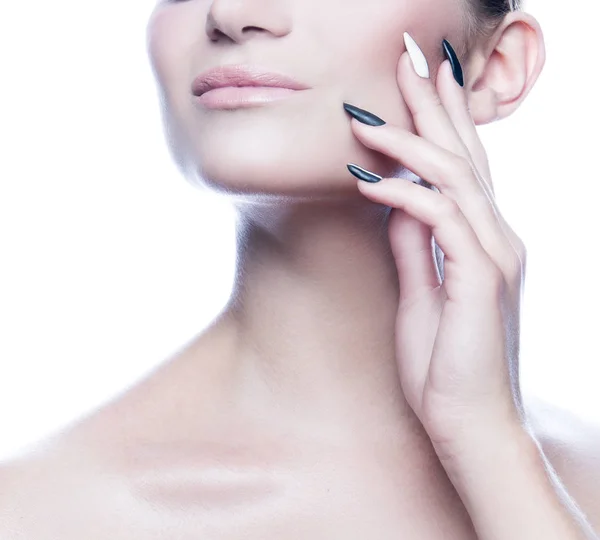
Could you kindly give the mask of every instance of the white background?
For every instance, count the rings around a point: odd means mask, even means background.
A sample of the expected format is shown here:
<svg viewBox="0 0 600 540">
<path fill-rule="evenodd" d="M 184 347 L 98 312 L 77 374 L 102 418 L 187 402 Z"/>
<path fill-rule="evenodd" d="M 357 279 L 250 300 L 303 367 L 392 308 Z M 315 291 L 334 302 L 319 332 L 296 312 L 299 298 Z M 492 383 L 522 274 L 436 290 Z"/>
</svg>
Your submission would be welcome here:
<svg viewBox="0 0 600 540">
<path fill-rule="evenodd" d="M 171 163 L 162 134 L 155 88 L 146 55 L 145 26 L 153 2 L 105 0 L 98 2 L 30 0 L 5 4 L 0 19 L 0 263 L 0 457 L 36 441 L 103 403 L 167 359 L 209 323 L 228 298 L 233 276 L 234 252 L 233 214 L 228 205 L 186 183 Z M 509 119 L 479 128 L 491 161 L 500 208 L 528 246 L 528 270 L 522 332 L 522 388 L 593 420 L 600 420 L 598 316 L 600 297 L 596 274 L 595 232 L 600 230 L 598 154 L 599 107 L 597 33 L 600 10 L 598 2 L 530 0 L 525 9 L 537 17 L 545 31 L 547 62 L 540 79 L 522 107 Z"/>
</svg>

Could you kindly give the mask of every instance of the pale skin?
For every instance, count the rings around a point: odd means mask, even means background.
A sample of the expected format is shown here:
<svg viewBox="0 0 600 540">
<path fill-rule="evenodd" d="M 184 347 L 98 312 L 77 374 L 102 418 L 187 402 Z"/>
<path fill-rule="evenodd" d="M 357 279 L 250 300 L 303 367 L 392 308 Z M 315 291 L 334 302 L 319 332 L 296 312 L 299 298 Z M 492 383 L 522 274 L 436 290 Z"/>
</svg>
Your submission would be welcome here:
<svg viewBox="0 0 600 540">
<path fill-rule="evenodd" d="M 447 1 L 403 2 L 396 0 L 290 0 L 286 2 L 212 0 L 158 3 L 148 25 L 148 49 L 162 97 L 170 149 L 186 178 L 228 194 L 239 211 L 238 272 L 231 300 L 214 321 L 162 367 L 101 409 L 6 463 L 0 471 L 0 537 L 11 539 L 302 539 L 371 539 L 590 540 L 600 528 L 600 436 L 592 427 L 520 396 L 516 371 L 519 307 L 525 259 L 524 245 L 502 216 L 494 198 L 494 181 L 475 127 L 508 116 L 518 108 L 538 78 L 545 60 L 543 34 L 534 16 L 521 12 L 509 14 L 488 40 L 463 43 L 458 5 Z M 218 64 L 259 62 L 312 85 L 299 97 L 260 107 L 230 111 L 208 111 L 194 105 L 188 88 L 197 73 Z M 402 39 L 408 31 L 427 57 L 430 78 L 416 75 Z M 452 42 L 464 67 L 464 89 L 456 84 L 440 47 L 443 37 Z M 388 123 L 372 128 L 350 118 L 341 107 L 344 101 L 372 112 Z M 439 282 L 429 244 L 432 232 L 445 254 L 444 283 Z M 354 163 L 385 178 L 370 185 L 350 175 L 345 164 Z M 402 178 L 407 169 L 438 188 L 438 193 Z"/>
</svg>

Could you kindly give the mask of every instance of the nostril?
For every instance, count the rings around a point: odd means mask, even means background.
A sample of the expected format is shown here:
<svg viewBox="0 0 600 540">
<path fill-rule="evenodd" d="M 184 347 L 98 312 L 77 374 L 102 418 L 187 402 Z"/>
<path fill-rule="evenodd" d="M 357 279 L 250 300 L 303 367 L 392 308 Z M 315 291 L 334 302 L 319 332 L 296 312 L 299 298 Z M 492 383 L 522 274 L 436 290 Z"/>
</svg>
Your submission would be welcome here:
<svg viewBox="0 0 600 540">
<path fill-rule="evenodd" d="M 217 41 L 221 39 L 223 38 L 221 37 L 227 37 L 225 33 L 215 28 L 211 30 L 210 30 L 208 34 L 211 41 Z"/>
</svg>

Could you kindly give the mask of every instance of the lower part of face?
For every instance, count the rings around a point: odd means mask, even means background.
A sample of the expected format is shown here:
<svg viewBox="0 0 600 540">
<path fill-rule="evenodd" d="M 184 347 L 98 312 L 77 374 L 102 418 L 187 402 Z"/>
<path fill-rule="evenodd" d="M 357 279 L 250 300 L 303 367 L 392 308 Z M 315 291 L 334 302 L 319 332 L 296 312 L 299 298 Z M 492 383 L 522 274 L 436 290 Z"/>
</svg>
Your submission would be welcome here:
<svg viewBox="0 0 600 540">
<path fill-rule="evenodd" d="M 355 163 L 385 177 L 402 176 L 405 171 L 399 162 L 367 148 L 355 137 L 350 128 L 351 118 L 343 108 L 345 102 L 370 111 L 389 123 L 414 131 L 414 125 L 397 84 L 397 62 L 405 50 L 403 32 L 408 31 L 427 56 L 432 79 L 443 59 L 442 38 L 460 33 L 456 2 L 452 0 L 297 0 L 278 1 L 189 0 L 159 4 L 150 19 L 147 30 L 149 56 L 161 96 L 162 114 L 167 140 L 174 159 L 187 178 L 221 192 L 236 194 L 311 197 L 350 195 L 356 193 L 356 178 L 349 173 L 346 164 Z M 283 99 L 249 107 L 209 109 L 201 104 L 191 90 L 192 80 L 204 70 L 226 64 L 256 64 L 267 69 L 284 73 L 308 85 L 309 89 L 293 92 Z M 212 42 L 205 28 L 209 12 L 222 33 Z"/>
</svg>

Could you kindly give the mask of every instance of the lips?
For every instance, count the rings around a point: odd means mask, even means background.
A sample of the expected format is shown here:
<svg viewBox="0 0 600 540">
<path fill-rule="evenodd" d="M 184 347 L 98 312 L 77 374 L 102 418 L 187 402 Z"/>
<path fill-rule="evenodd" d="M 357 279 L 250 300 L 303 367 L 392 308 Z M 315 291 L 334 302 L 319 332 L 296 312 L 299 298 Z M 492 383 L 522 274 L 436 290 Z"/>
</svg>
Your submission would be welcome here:
<svg viewBox="0 0 600 540">
<path fill-rule="evenodd" d="M 199 75 L 192 83 L 192 91 L 194 95 L 199 96 L 215 88 L 252 86 L 286 88 L 294 90 L 303 90 L 311 87 L 281 73 L 266 71 L 256 66 L 240 65 L 227 65 L 225 66 L 219 66 L 208 70 Z"/>
</svg>

